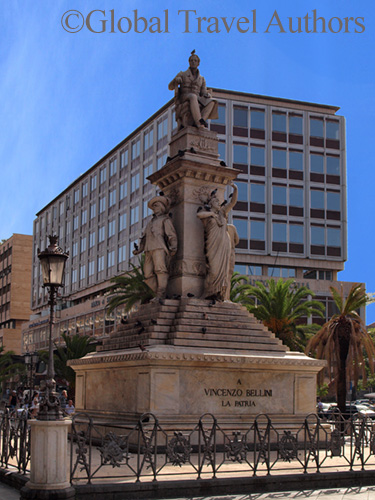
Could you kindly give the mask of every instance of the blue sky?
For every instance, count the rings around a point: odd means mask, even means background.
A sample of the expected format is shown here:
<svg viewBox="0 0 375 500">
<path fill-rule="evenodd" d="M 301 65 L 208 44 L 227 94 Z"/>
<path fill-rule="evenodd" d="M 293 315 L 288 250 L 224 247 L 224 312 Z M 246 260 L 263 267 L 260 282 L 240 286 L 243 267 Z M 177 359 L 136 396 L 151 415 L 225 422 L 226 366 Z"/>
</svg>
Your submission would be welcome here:
<svg viewBox="0 0 375 500">
<path fill-rule="evenodd" d="M 372 125 L 375 121 L 375 57 L 375 9 L 373 1 L 322 0 L 288 1 L 264 0 L 260 2 L 189 1 L 65 0 L 2 0 L 0 18 L 0 149 L 2 192 L 0 199 L 0 239 L 15 233 L 32 234 L 32 222 L 40 209 L 173 96 L 166 85 L 178 71 L 186 68 L 188 56 L 193 48 L 200 54 L 202 72 L 210 86 L 339 106 L 347 121 L 348 235 L 349 241 L 348 261 L 339 279 L 366 283 L 368 291 L 375 292 L 373 260 L 375 234 L 373 220 L 374 164 Z M 168 11 L 169 33 L 110 32 L 111 9 L 116 21 L 123 16 L 134 20 L 134 9 L 150 23 L 150 17 L 159 17 L 164 32 L 164 10 Z M 92 14 L 91 28 L 99 32 L 102 19 L 107 19 L 106 33 L 93 33 L 85 27 L 77 33 L 69 33 L 63 29 L 61 20 L 64 13 L 71 10 L 80 11 L 85 17 L 95 9 L 106 12 Z M 297 27 L 298 17 L 313 16 L 313 10 L 328 23 L 332 17 L 331 26 L 338 33 L 289 33 L 288 18 L 292 18 L 292 29 Z M 223 23 L 219 23 L 220 33 L 207 33 L 208 22 L 202 21 L 202 33 L 198 33 L 197 17 L 226 17 L 228 25 L 235 18 L 232 28 L 228 34 Z M 241 33 L 235 28 L 239 17 L 247 17 L 250 21 L 248 33 Z M 285 32 L 281 34 L 276 22 L 265 32 L 276 10 Z M 375 304 L 367 310 L 367 323 L 375 322 Z M 185 33 L 184 11 L 195 10 L 189 17 L 189 33 Z M 72 16 L 67 22 L 73 27 L 78 23 L 78 17 Z M 252 33 L 253 11 L 256 11 L 256 33 Z M 349 17 L 348 33 L 344 33 L 345 19 Z"/>
</svg>

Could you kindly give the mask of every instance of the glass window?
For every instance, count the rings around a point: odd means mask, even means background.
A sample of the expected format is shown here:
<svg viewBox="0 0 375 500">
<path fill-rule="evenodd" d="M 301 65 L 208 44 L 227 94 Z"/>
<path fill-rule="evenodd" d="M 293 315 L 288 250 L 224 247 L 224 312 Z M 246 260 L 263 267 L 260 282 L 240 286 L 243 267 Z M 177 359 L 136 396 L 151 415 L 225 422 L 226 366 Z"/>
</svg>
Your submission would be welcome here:
<svg viewBox="0 0 375 500">
<path fill-rule="evenodd" d="M 218 150 L 219 158 L 224 161 L 226 161 L 226 147 L 225 143 L 218 142 Z"/>
<path fill-rule="evenodd" d="M 123 245 L 119 247 L 118 252 L 118 262 L 120 263 L 126 261 L 126 245 Z"/>
<path fill-rule="evenodd" d="M 272 129 L 273 131 L 286 133 L 286 114 L 284 113 L 273 112 L 272 115 Z"/>
<path fill-rule="evenodd" d="M 96 235 L 95 231 L 91 233 L 90 232 L 89 239 L 89 248 L 91 248 L 95 245 Z"/>
<path fill-rule="evenodd" d="M 251 202 L 258 203 L 265 203 L 265 186 L 266 185 L 262 184 L 251 183 L 250 188 L 250 198 Z"/>
<path fill-rule="evenodd" d="M 139 172 L 131 177 L 131 191 L 132 193 L 137 189 L 139 188 L 139 179 L 140 177 Z"/>
<path fill-rule="evenodd" d="M 338 192 L 327 192 L 327 210 L 340 211 L 341 207 L 340 206 L 340 193 Z"/>
<path fill-rule="evenodd" d="M 59 205 L 59 212 L 60 216 L 62 216 L 64 212 L 64 201 L 61 201 Z M 40 231 L 39 230 L 39 229 L 38 227 L 36 232 Z"/>
<path fill-rule="evenodd" d="M 119 215 L 119 231 L 126 229 L 127 218 L 127 214 L 125 213 Z"/>
<path fill-rule="evenodd" d="M 273 204 L 276 205 L 285 205 L 287 204 L 286 197 L 287 199 L 286 192 L 286 187 L 284 186 L 273 186 Z"/>
<path fill-rule="evenodd" d="M 247 220 L 233 218 L 233 223 L 235 226 L 237 230 L 239 238 L 244 239 L 248 239 L 248 227 Z"/>
<path fill-rule="evenodd" d="M 79 201 L 79 197 L 80 193 L 79 189 L 78 189 L 74 191 L 74 204 L 78 203 Z"/>
<path fill-rule="evenodd" d="M 280 277 L 281 271 L 282 270 L 278 267 L 273 267 L 269 266 L 267 271 L 267 275 L 270 277 Z"/>
<path fill-rule="evenodd" d="M 72 284 L 77 282 L 77 274 L 78 274 L 76 269 L 74 270 L 72 270 L 72 275 L 71 282 Z"/>
<path fill-rule="evenodd" d="M 234 271 L 237 272 L 242 275 L 246 275 L 247 273 L 247 266 L 245 265 L 236 264 L 234 268 Z"/>
<path fill-rule="evenodd" d="M 248 162 L 248 147 L 245 145 L 240 145 L 236 144 L 234 145 L 233 146 L 233 159 L 234 163 L 247 164 Z"/>
<path fill-rule="evenodd" d="M 100 172 L 100 184 L 104 183 L 106 180 L 106 167 L 104 167 Z"/>
<path fill-rule="evenodd" d="M 339 228 L 332 228 L 328 227 L 327 230 L 327 246 L 340 247 L 341 245 L 341 229 Z"/>
<path fill-rule="evenodd" d="M 303 133 L 303 123 L 302 116 L 292 115 L 293 114 L 289 115 L 289 133 L 293 134 L 302 135 Z"/>
<path fill-rule="evenodd" d="M 311 190 L 311 208 L 314 209 L 319 209 L 324 210 L 325 207 L 324 202 L 324 191 L 315 190 Z"/>
<path fill-rule="evenodd" d="M 90 206 L 90 219 L 93 219 L 96 215 L 96 203 L 95 203 Z"/>
<path fill-rule="evenodd" d="M 116 174 L 117 170 L 117 158 L 112 158 L 114 159 L 110 160 L 109 166 L 110 170 L 110 177 Z"/>
<path fill-rule="evenodd" d="M 165 165 L 167 156 L 165 153 L 164 155 L 158 156 L 157 161 L 157 170 L 159 170 Z"/>
<path fill-rule="evenodd" d="M 322 138 L 324 137 L 323 130 L 323 121 L 322 119 L 314 118 L 310 118 L 310 136 Z"/>
<path fill-rule="evenodd" d="M 84 238 L 81 238 L 80 247 L 80 252 L 82 253 L 86 251 L 86 244 L 87 240 L 86 237 L 82 237 Z"/>
<path fill-rule="evenodd" d="M 86 181 L 84 184 L 83 182 L 82 189 L 82 198 L 86 197 L 88 193 L 88 184 Z"/>
<path fill-rule="evenodd" d="M 115 264 L 115 252 L 114 250 L 107 252 L 107 267 L 109 268 L 114 266 Z"/>
<path fill-rule="evenodd" d="M 124 182 L 120 184 L 120 200 L 124 199 L 126 197 L 127 193 L 127 182 Z"/>
<path fill-rule="evenodd" d="M 115 235 L 115 220 L 113 220 L 108 223 L 108 238 L 109 238 Z"/>
<path fill-rule="evenodd" d="M 157 124 L 157 139 L 159 140 L 166 136 L 167 136 L 168 130 L 168 118 L 166 118 Z"/>
<path fill-rule="evenodd" d="M 324 227 L 311 226 L 311 244 L 314 245 L 325 245 L 325 232 Z"/>
<path fill-rule="evenodd" d="M 146 184 L 150 181 L 147 180 L 147 177 L 151 175 L 153 172 L 153 164 L 151 163 L 147 165 L 146 165 L 143 170 L 143 183 Z"/>
<path fill-rule="evenodd" d="M 153 129 L 150 129 L 149 131 L 144 134 L 144 150 L 146 150 L 153 146 Z"/>
<path fill-rule="evenodd" d="M 248 112 L 247 108 L 245 108 L 235 107 L 233 111 L 233 122 L 234 126 L 241 127 L 247 127 L 248 125 Z"/>
<path fill-rule="evenodd" d="M 254 221 L 250 221 L 250 238 L 253 240 L 265 240 L 265 222 L 263 221 L 256 221 L 252 220 Z"/>
<path fill-rule="evenodd" d="M 294 170 L 302 171 L 303 169 L 303 153 L 301 152 L 293 151 L 289 151 L 289 169 Z"/>
<path fill-rule="evenodd" d="M 130 220 L 131 225 L 135 224 L 136 223 L 139 221 L 139 208 L 138 206 L 131 208 L 131 222 Z"/>
<path fill-rule="evenodd" d="M 100 272 L 104 270 L 104 256 L 99 256 L 97 262 L 97 268 L 98 272 Z"/>
<path fill-rule="evenodd" d="M 80 268 L 80 280 L 81 280 L 85 279 L 86 275 L 86 267 L 85 265 L 81 265 Z"/>
<path fill-rule="evenodd" d="M 327 174 L 332 175 L 340 175 L 340 159 L 339 157 L 331 156 L 327 156 L 326 159 L 326 164 Z"/>
<path fill-rule="evenodd" d="M 286 150 L 282 150 L 274 149 L 272 150 L 273 164 L 273 168 L 279 168 L 286 169 Z"/>
<path fill-rule="evenodd" d="M 104 212 L 106 209 L 106 198 L 105 196 L 99 200 L 99 212 L 100 214 Z"/>
<path fill-rule="evenodd" d="M 120 169 L 121 169 L 128 165 L 128 150 L 126 149 L 120 153 Z"/>
<path fill-rule="evenodd" d="M 238 190 L 238 200 L 241 201 L 247 202 L 248 200 L 248 184 L 245 182 L 236 182 L 236 183 Z"/>
<path fill-rule="evenodd" d="M 83 225 L 87 223 L 87 210 L 83 210 L 81 214 L 81 225 Z"/>
<path fill-rule="evenodd" d="M 138 139 L 138 140 L 132 143 L 132 161 L 140 156 L 140 139 Z"/>
<path fill-rule="evenodd" d="M 326 124 L 326 136 L 328 139 L 332 139 L 339 140 L 339 122 L 337 121 L 328 121 L 327 119 Z"/>
<path fill-rule="evenodd" d="M 89 276 L 92 276 L 95 272 L 95 261 L 90 261 L 89 263 L 89 267 L 88 272 Z"/>
<path fill-rule="evenodd" d="M 251 122 L 251 128 L 253 129 L 257 129 L 264 130 L 265 126 L 265 114 L 263 110 L 259 110 L 251 109 L 250 116 Z"/>
<path fill-rule="evenodd" d="M 148 207 L 148 200 L 144 201 L 143 202 L 143 218 L 145 218 L 152 214 L 152 210 Z"/>
<path fill-rule="evenodd" d="M 74 217 L 73 220 L 73 231 L 77 230 L 78 228 L 79 223 L 79 219 L 78 215 Z"/>
<path fill-rule="evenodd" d="M 290 224 L 289 229 L 289 241 L 292 243 L 303 244 L 304 242 L 304 230 L 303 232 L 304 225 Z"/>
<path fill-rule="evenodd" d="M 212 123 L 218 124 L 225 125 L 226 121 L 225 116 L 226 112 L 226 108 L 225 105 L 219 104 L 218 107 L 218 119 L 212 120 Z"/>
<path fill-rule="evenodd" d="M 324 155 L 312 154 L 310 156 L 310 168 L 311 172 L 318 173 L 324 173 Z"/>
<path fill-rule="evenodd" d="M 109 194 L 109 207 L 115 205 L 116 201 L 116 189 L 113 189 Z"/>
<path fill-rule="evenodd" d="M 105 226 L 103 226 L 99 228 L 98 233 L 98 239 L 99 243 L 103 242 L 105 239 Z"/>
<path fill-rule="evenodd" d="M 304 206 L 303 195 L 303 189 L 301 188 L 290 187 L 289 192 L 289 202 L 290 206 L 297 207 L 302 207 Z"/>
<path fill-rule="evenodd" d="M 260 276 L 262 275 L 262 270 L 261 266 L 251 265 L 249 265 L 248 268 L 248 273 L 249 275 Z"/>
<path fill-rule="evenodd" d="M 95 174 L 92 178 L 91 176 L 91 191 L 94 191 L 96 189 L 97 185 L 97 177 Z"/>
<path fill-rule="evenodd" d="M 78 252 L 78 242 L 74 242 L 72 245 L 72 255 L 73 257 L 77 256 Z"/>
<path fill-rule="evenodd" d="M 251 146 L 250 150 L 251 154 L 251 165 L 258 166 L 265 166 L 265 152 L 264 148 L 260 147 Z"/>
<path fill-rule="evenodd" d="M 273 230 L 273 241 L 278 242 L 287 242 L 287 223 L 275 222 L 272 224 Z"/>
</svg>

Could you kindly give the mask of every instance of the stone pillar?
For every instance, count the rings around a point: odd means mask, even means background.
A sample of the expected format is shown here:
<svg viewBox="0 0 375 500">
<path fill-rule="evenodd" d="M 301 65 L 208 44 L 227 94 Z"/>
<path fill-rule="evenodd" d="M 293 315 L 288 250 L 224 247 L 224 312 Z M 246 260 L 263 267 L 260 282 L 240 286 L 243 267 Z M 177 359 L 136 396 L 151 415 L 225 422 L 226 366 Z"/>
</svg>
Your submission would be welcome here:
<svg viewBox="0 0 375 500">
<path fill-rule="evenodd" d="M 67 437 L 68 429 L 71 424 L 71 420 L 48 421 L 30 420 L 31 434 L 30 480 L 21 491 L 21 499 L 57 499 L 73 499 L 75 496 L 75 489 L 70 485 L 69 478 L 68 441 Z"/>
<path fill-rule="evenodd" d="M 226 166 L 219 160 L 217 133 L 192 127 L 186 127 L 173 136 L 170 145 L 170 155 L 169 159 L 164 167 L 151 175 L 149 179 L 153 184 L 157 184 L 161 191 L 171 199 L 171 215 L 178 237 L 178 251 L 171 263 L 171 269 L 168 290 L 168 294 L 171 298 L 174 294 L 185 296 L 188 292 L 193 293 L 195 297 L 200 297 L 203 292 L 206 265 L 204 253 L 204 231 L 202 223 L 196 216 L 198 207 L 203 206 L 205 198 L 216 188 L 218 198 L 224 201 L 225 188 L 231 180 L 235 180 L 239 172 Z"/>
</svg>

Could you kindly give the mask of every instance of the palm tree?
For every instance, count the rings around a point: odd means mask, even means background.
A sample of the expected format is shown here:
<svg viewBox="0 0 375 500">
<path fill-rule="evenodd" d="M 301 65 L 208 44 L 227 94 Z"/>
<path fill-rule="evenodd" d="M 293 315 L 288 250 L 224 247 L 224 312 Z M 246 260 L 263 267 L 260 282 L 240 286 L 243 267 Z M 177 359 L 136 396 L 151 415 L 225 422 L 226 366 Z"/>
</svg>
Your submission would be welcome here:
<svg viewBox="0 0 375 500">
<path fill-rule="evenodd" d="M 265 285 L 261 282 L 256 282 L 255 286 L 249 285 L 243 286 L 236 300 L 242 303 L 247 309 L 279 338 L 285 344 L 291 349 L 303 351 L 305 346 L 305 339 L 306 333 L 316 331 L 316 325 L 305 325 L 301 324 L 302 317 L 309 317 L 314 314 L 324 318 L 324 307 L 319 301 L 313 300 L 308 300 L 308 296 L 314 296 L 314 293 L 308 288 L 304 286 L 298 287 L 295 283 L 293 279 L 284 280 L 281 278 L 277 281 L 271 279 L 267 280 Z"/>
<path fill-rule="evenodd" d="M 109 294 L 112 296 L 108 304 L 107 309 L 108 314 L 109 314 L 120 305 L 125 305 L 125 310 L 130 311 L 133 306 L 138 302 L 142 304 L 151 300 L 155 295 L 149 286 L 145 283 L 144 268 L 144 262 L 145 258 L 143 253 L 139 261 L 139 267 L 131 263 L 132 269 L 121 276 L 117 276 L 111 279 L 114 284 L 109 289 Z"/>
<path fill-rule="evenodd" d="M 4 348 L 0 346 L 0 383 L 8 381 L 16 376 L 21 376 L 26 372 L 26 367 L 24 363 L 17 361 L 21 359 L 12 351 L 8 351 L 4 352 Z"/>
<path fill-rule="evenodd" d="M 338 310 L 332 317 L 308 343 L 306 353 L 316 353 L 317 358 L 327 360 L 330 379 L 334 375 L 336 383 L 337 403 L 341 412 L 345 412 L 347 388 L 347 379 L 353 380 L 356 387 L 360 373 L 366 384 L 366 365 L 364 357 L 364 351 L 368 356 L 368 364 L 372 374 L 374 370 L 375 345 L 357 311 L 366 304 L 366 294 L 361 284 L 354 284 L 345 300 L 343 290 L 339 291 L 333 287 L 329 287 L 335 304 Z"/>
<path fill-rule="evenodd" d="M 54 362 L 56 374 L 59 377 L 67 381 L 69 385 L 70 392 L 74 394 L 75 388 L 75 371 L 66 363 L 72 359 L 79 359 L 91 352 L 95 351 L 96 347 L 92 338 L 88 336 L 81 336 L 78 334 L 70 336 L 64 333 L 63 332 L 62 337 L 66 346 L 58 347 L 55 352 Z"/>
</svg>

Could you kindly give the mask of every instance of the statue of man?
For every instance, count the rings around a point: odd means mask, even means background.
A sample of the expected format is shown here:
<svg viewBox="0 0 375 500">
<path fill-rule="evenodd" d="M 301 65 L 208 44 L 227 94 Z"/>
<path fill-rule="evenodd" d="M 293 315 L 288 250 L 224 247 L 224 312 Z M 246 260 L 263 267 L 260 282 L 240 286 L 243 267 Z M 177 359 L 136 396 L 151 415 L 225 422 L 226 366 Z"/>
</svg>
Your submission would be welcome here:
<svg viewBox="0 0 375 500">
<path fill-rule="evenodd" d="M 175 90 L 175 104 L 176 118 L 179 129 L 192 124 L 198 128 L 203 128 L 208 126 L 206 119 L 214 119 L 218 118 L 218 104 L 216 100 L 212 99 L 211 94 L 207 91 L 205 79 L 200 74 L 198 67 L 200 63 L 200 58 L 195 53 L 194 49 L 189 58 L 189 68 L 185 71 L 180 72 L 169 84 L 169 90 Z"/>
<path fill-rule="evenodd" d="M 177 248 L 177 235 L 171 219 L 168 214 L 170 206 L 169 200 L 164 196 L 157 196 L 148 201 L 148 206 L 154 213 L 152 219 L 147 225 L 141 238 L 139 248 L 133 250 L 133 254 L 136 255 L 145 252 L 145 261 L 144 268 L 145 280 L 147 284 L 155 293 L 157 298 L 165 299 L 169 275 L 169 265 L 170 257 L 176 254 Z"/>
</svg>

